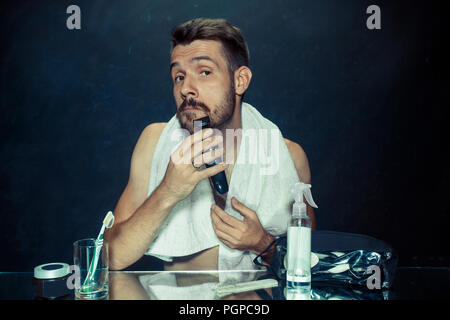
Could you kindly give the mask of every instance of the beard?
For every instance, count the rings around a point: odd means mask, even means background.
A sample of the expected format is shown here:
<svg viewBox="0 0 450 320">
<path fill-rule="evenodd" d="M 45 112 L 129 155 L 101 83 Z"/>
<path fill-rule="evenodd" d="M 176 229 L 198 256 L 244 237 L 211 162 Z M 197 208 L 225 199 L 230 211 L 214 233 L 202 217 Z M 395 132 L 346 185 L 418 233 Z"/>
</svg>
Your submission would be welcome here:
<svg viewBox="0 0 450 320">
<path fill-rule="evenodd" d="M 234 84 L 233 82 L 229 89 L 220 103 L 215 105 L 213 112 L 211 108 L 202 102 L 194 99 L 192 97 L 184 100 L 178 109 L 176 114 L 181 127 L 188 130 L 192 135 L 194 132 L 194 126 L 193 122 L 194 120 L 202 117 L 209 116 L 210 120 L 210 126 L 213 128 L 223 128 L 233 115 L 236 102 Z M 188 107 L 193 107 L 201 110 L 184 110 Z"/>
</svg>

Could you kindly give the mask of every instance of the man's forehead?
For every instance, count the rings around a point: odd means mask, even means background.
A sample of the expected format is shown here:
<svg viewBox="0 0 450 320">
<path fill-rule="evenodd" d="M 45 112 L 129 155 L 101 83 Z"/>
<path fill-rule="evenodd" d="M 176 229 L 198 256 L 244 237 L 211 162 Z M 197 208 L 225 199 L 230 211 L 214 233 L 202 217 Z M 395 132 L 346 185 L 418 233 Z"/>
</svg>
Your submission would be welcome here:
<svg viewBox="0 0 450 320">
<path fill-rule="evenodd" d="M 224 59 L 222 52 L 222 46 L 219 41 L 211 40 L 196 40 L 187 45 L 178 45 L 172 50 L 171 57 L 171 66 L 177 63 L 183 62 L 185 60 L 189 62 L 194 58 L 199 57 L 208 57 L 217 64 L 220 64 L 220 59 Z"/>
</svg>

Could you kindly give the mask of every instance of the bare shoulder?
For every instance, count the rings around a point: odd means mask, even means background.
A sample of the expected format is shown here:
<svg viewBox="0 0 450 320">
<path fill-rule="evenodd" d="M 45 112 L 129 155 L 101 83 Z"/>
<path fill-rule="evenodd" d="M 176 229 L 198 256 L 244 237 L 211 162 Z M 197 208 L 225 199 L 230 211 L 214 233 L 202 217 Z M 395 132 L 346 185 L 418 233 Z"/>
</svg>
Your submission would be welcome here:
<svg viewBox="0 0 450 320">
<path fill-rule="evenodd" d="M 155 123 L 152 123 L 146 126 L 140 135 L 137 144 L 136 142 L 135 153 L 142 154 L 140 153 L 148 154 L 152 154 L 153 150 L 157 143 L 161 134 L 167 123 L 165 122 L 159 122 Z"/>
<path fill-rule="evenodd" d="M 151 142 L 155 140 L 158 141 L 159 138 L 163 130 L 167 124 L 167 122 L 157 122 L 149 124 L 145 127 L 141 135 L 144 140 L 147 141 Z"/>
<path fill-rule="evenodd" d="M 309 164 L 307 156 L 305 152 L 301 146 L 297 143 L 288 139 L 284 138 L 284 140 L 293 160 L 295 166 L 300 179 L 302 182 L 309 183 L 311 182 L 311 176 Z"/>
<path fill-rule="evenodd" d="M 154 150 L 161 134 L 164 128 L 167 123 L 160 122 L 156 123 L 152 123 L 146 126 L 143 131 L 142 131 L 134 149 L 131 161 L 131 166 L 130 179 L 135 178 L 140 176 L 150 168 Z"/>
<path fill-rule="evenodd" d="M 130 172 L 128 183 L 119 200 L 114 211 L 116 222 L 126 221 L 135 211 L 145 200 L 147 195 L 150 171 L 154 150 L 158 141 L 162 131 L 167 123 L 153 123 L 146 126 L 142 131 L 138 139 L 131 157 Z"/>
</svg>

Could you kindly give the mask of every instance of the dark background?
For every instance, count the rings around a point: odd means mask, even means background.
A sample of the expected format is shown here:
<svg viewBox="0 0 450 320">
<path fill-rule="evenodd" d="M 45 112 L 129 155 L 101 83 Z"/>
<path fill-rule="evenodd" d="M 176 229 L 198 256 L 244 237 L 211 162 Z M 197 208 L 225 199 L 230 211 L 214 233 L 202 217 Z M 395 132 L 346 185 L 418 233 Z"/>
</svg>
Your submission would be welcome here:
<svg viewBox="0 0 450 320">
<path fill-rule="evenodd" d="M 387 241 L 399 252 L 399 265 L 449 265 L 449 170 L 446 152 L 449 146 L 447 108 L 449 51 L 443 47 L 450 37 L 444 23 L 445 11 L 440 2 L 412 1 L 166 1 L 7 1 L 1 3 L 1 106 L 0 234 L 1 240 L 0 271 L 30 271 L 38 264 L 56 261 L 72 263 L 72 242 L 80 238 L 96 236 L 106 211 L 113 210 L 128 180 L 130 158 L 139 134 L 149 123 L 167 120 L 176 112 L 168 69 L 170 31 L 176 25 L 194 17 L 224 18 L 241 29 L 248 43 L 253 79 L 245 99 L 280 127 L 284 136 L 299 143 L 307 153 L 312 173 L 313 195 L 320 208 L 315 211 L 318 229 L 343 231 L 366 234 Z M 368 30 L 366 8 L 373 3 L 381 7 L 381 30 Z M 81 30 L 68 30 L 66 9 L 71 3 L 81 7 Z"/>
</svg>

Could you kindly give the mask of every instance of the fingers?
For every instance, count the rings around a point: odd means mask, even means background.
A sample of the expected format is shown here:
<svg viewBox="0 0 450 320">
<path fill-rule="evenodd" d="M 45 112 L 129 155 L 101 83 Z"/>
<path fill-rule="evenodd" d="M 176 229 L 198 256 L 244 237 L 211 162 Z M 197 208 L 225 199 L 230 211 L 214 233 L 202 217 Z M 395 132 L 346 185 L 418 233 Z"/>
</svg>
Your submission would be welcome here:
<svg viewBox="0 0 450 320">
<path fill-rule="evenodd" d="M 198 167 L 204 164 L 212 161 L 219 157 L 219 153 L 210 152 L 210 149 L 220 150 L 220 155 L 223 155 L 223 138 L 221 134 L 217 135 L 214 135 L 214 129 L 203 129 L 186 138 L 181 144 L 173 155 L 174 162 L 178 164 L 190 164 L 193 162 L 197 168 Z M 203 155 L 205 156 L 205 160 L 199 158 Z"/>
<path fill-rule="evenodd" d="M 240 220 L 230 215 L 223 210 L 219 207 L 216 205 L 214 203 L 211 207 L 211 212 L 216 214 L 219 219 L 225 224 L 234 228 L 236 228 L 241 230 L 243 229 L 244 223 Z"/>
<path fill-rule="evenodd" d="M 211 216 L 214 226 L 214 227 L 216 233 L 220 238 L 230 242 L 234 242 L 236 241 L 234 240 L 239 238 L 239 234 L 237 230 L 223 222 L 218 216 L 217 214 L 213 213 L 212 212 Z"/>
<path fill-rule="evenodd" d="M 262 242 L 267 233 L 259 222 L 256 213 L 243 205 L 246 209 L 242 210 L 249 216 L 253 216 L 257 219 L 247 219 L 244 215 L 244 221 L 230 215 L 216 205 L 211 205 L 211 217 L 214 230 L 218 238 L 228 246 L 233 249 L 246 250 L 256 253 L 261 252 L 268 244 Z"/>
<path fill-rule="evenodd" d="M 211 217 L 213 224 L 214 230 L 218 238 L 223 242 L 230 248 L 234 248 L 236 244 L 243 240 L 242 239 L 243 232 L 239 229 L 242 229 L 241 221 L 229 215 L 221 209 L 214 204 L 211 208 Z"/>
<path fill-rule="evenodd" d="M 227 246 L 230 248 L 234 249 L 235 247 L 234 243 L 235 241 L 231 236 L 225 233 L 220 230 L 215 229 L 216 236 Z"/>
<path fill-rule="evenodd" d="M 192 160 L 193 156 L 191 150 L 193 146 L 194 145 L 199 142 L 212 136 L 214 132 L 213 129 L 209 128 L 207 129 L 199 130 L 185 139 L 181 145 L 180 144 L 179 150 L 182 154 L 184 159 L 185 155 L 186 156 L 188 160 Z"/>
<path fill-rule="evenodd" d="M 223 149 L 223 137 L 220 135 L 216 136 L 211 136 L 207 138 L 193 144 L 191 150 L 193 151 L 192 155 L 192 159 L 194 159 L 203 153 L 205 153 L 211 149 Z"/>
<path fill-rule="evenodd" d="M 217 148 L 219 149 L 214 149 L 207 151 L 209 152 L 202 153 L 194 158 L 192 161 L 195 165 L 197 167 L 199 167 L 205 164 L 209 164 L 213 162 L 213 161 L 217 159 L 222 158 L 224 152 L 223 148 Z M 219 159 L 217 162 L 221 162 Z"/>
<path fill-rule="evenodd" d="M 232 197 L 231 203 L 235 210 L 236 210 L 245 218 L 253 219 L 256 217 L 257 217 L 255 212 L 240 202 L 234 197 Z"/>
<path fill-rule="evenodd" d="M 232 237 L 219 230 L 215 229 L 214 230 L 216 235 L 218 239 L 224 243 L 224 244 L 230 248 L 234 249 L 235 247 L 234 243 L 234 239 L 232 239 Z"/>
</svg>

